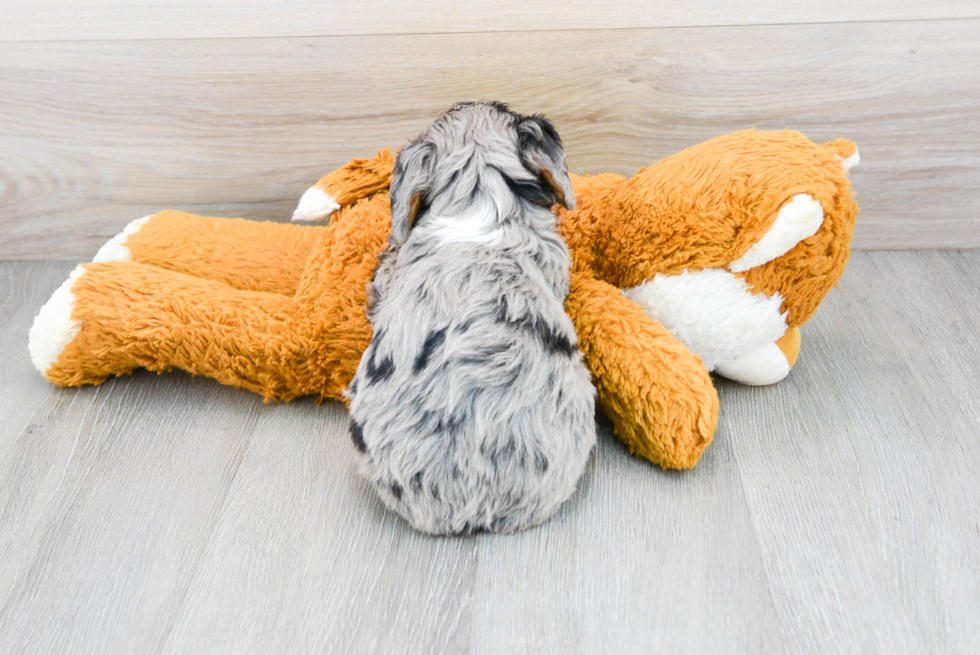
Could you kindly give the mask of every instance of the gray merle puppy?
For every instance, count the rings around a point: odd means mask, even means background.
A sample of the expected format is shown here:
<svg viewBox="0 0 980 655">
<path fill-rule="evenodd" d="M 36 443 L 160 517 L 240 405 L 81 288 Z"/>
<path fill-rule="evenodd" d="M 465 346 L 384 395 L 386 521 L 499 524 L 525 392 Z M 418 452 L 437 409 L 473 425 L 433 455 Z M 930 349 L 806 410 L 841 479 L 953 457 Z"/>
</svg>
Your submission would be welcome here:
<svg viewBox="0 0 980 655">
<path fill-rule="evenodd" d="M 387 505 L 421 531 L 438 534 L 519 530 L 545 521 L 574 490 L 595 442 L 594 389 L 579 351 L 573 325 L 562 307 L 569 291 L 570 257 L 549 207 L 557 202 L 571 209 L 575 204 L 560 138 L 547 119 L 513 113 L 501 102 L 460 103 L 441 115 L 397 156 L 391 188 L 392 234 L 369 291 L 369 318 L 375 332 L 349 388 L 352 440 L 360 454 L 361 470 Z"/>
</svg>

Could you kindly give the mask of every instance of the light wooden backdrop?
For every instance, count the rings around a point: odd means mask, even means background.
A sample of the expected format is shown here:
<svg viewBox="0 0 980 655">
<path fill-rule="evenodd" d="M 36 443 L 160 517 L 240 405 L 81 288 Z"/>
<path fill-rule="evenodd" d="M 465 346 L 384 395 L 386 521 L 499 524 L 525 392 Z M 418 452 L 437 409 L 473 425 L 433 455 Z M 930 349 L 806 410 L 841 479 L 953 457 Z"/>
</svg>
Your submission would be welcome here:
<svg viewBox="0 0 980 655">
<path fill-rule="evenodd" d="M 852 176 L 862 209 L 854 244 L 861 248 L 980 248 L 980 2 L 956 0 L 793 3 L 759 0 L 741 3 L 649 1 L 535 3 L 524 0 L 453 4 L 384 2 L 187 2 L 99 0 L 1 1 L 0 6 L 0 260 L 87 259 L 128 221 L 168 206 L 206 214 L 285 221 L 305 187 L 352 156 L 366 156 L 383 146 L 401 146 L 439 111 L 459 99 L 495 98 L 508 101 L 521 111 L 542 111 L 554 119 L 566 142 L 570 167 L 577 173 L 628 173 L 701 140 L 744 127 L 800 129 L 816 141 L 845 136 L 859 143 L 863 160 Z"/>
</svg>

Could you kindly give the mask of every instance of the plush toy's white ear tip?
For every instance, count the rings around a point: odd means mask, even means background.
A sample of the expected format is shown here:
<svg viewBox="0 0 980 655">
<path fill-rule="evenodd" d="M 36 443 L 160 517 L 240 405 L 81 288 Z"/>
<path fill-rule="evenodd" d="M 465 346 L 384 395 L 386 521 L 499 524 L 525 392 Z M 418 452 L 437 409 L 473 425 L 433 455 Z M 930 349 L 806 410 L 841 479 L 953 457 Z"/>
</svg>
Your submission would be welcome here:
<svg viewBox="0 0 980 655">
<path fill-rule="evenodd" d="M 81 327 L 81 321 L 71 319 L 75 298 L 72 289 L 77 280 L 85 273 L 85 269 L 79 265 L 72 272 L 69 277 L 53 294 L 37 315 L 29 332 L 29 350 L 32 362 L 38 371 L 47 377 L 47 372 L 55 363 L 65 348 L 77 335 Z"/>
<path fill-rule="evenodd" d="M 338 210 L 340 206 L 332 196 L 314 186 L 310 188 L 303 194 L 291 219 L 298 222 L 311 222 L 325 219 Z"/>
<path fill-rule="evenodd" d="M 841 159 L 844 170 L 848 172 L 860 163 L 860 154 L 856 149 L 855 152 L 850 156 L 846 158 L 841 158 L 838 154 L 838 158 Z"/>
</svg>

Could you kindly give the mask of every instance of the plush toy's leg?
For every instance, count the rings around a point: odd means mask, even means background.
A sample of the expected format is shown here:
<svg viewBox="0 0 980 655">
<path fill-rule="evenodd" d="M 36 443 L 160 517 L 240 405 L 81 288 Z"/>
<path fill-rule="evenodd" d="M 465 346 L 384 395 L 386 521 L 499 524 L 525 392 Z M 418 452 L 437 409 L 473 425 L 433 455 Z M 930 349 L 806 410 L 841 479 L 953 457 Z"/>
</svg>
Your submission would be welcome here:
<svg viewBox="0 0 980 655">
<path fill-rule="evenodd" d="M 581 349 L 597 383 L 599 403 L 612 421 L 617 435 L 632 452 L 665 468 L 682 469 L 693 467 L 713 437 L 718 418 L 718 398 L 709 375 L 699 359 L 662 327 L 647 316 L 641 307 L 621 294 L 618 288 L 586 275 L 577 273 L 572 275 L 572 285 L 566 308 L 575 323 Z"/>
<path fill-rule="evenodd" d="M 365 314 L 366 290 L 390 231 L 390 212 L 387 196 L 379 196 L 350 209 L 358 218 L 325 228 L 305 228 L 317 232 L 316 246 L 308 247 L 308 268 L 299 282 L 289 282 L 294 295 L 235 289 L 219 280 L 209 280 L 138 261 L 102 261 L 78 267 L 41 310 L 30 332 L 30 352 L 36 368 L 52 382 L 64 386 L 101 383 L 109 376 L 129 373 L 139 367 L 161 372 L 175 367 L 284 401 L 304 394 L 339 400 L 370 340 L 371 330 Z M 127 248 L 133 238 L 143 232 L 131 230 L 115 244 Z"/>
<path fill-rule="evenodd" d="M 173 210 L 166 210 L 133 222 L 100 249 L 93 262 L 135 261 L 202 278 L 217 280 L 238 289 L 291 294 L 295 293 L 308 256 L 327 228 L 286 224 L 200 216 Z"/>
<path fill-rule="evenodd" d="M 320 372 L 323 397 L 338 398 L 353 377 L 361 357 L 370 342 L 372 330 L 366 315 L 367 289 L 378 263 L 378 255 L 386 246 L 391 228 L 390 207 L 387 195 L 379 195 L 358 203 L 345 212 L 344 219 L 330 225 L 324 237 L 310 255 L 305 272 L 295 296 L 296 301 L 309 310 L 314 331 L 324 345 L 319 348 L 317 358 L 312 362 Z"/>
<path fill-rule="evenodd" d="M 343 207 L 353 204 L 357 201 L 388 189 L 395 157 L 386 147 L 371 159 L 355 159 L 343 167 L 324 177 L 304 193 L 293 215 L 293 220 L 306 222 L 323 220 L 329 217 Z"/>
<path fill-rule="evenodd" d="M 291 297 L 280 294 L 235 290 L 219 282 L 197 278 L 140 263 L 119 261 L 88 264 L 78 268 L 41 311 L 30 335 L 30 348 L 36 366 L 50 381 L 65 386 L 99 383 L 112 375 L 126 374 L 139 367 L 161 372 L 176 368 L 213 378 L 223 383 L 252 390 L 270 398 L 288 399 L 321 391 L 317 373 L 309 364 L 317 347 L 308 316 Z"/>
<path fill-rule="evenodd" d="M 385 249 L 391 230 L 390 204 L 387 195 L 379 195 L 359 203 L 347 210 L 344 220 L 330 224 L 324 237 L 310 254 L 303 277 L 299 284 L 296 297 L 300 301 L 314 305 L 323 304 L 323 299 L 328 298 L 339 308 L 335 311 L 353 312 L 363 316 L 367 297 L 367 286 L 373 276 L 377 263 L 377 256 Z"/>
</svg>

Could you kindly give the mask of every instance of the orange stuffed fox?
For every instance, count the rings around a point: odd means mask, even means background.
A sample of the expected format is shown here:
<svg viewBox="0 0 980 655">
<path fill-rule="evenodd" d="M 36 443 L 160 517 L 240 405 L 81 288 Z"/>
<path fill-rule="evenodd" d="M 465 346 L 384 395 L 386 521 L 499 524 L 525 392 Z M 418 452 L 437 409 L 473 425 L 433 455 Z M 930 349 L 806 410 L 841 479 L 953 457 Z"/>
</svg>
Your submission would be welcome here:
<svg viewBox="0 0 980 655">
<path fill-rule="evenodd" d="M 786 377 L 801 347 L 798 327 L 807 321 L 844 271 L 856 212 L 846 171 L 859 160 L 855 146 L 845 139 L 818 146 L 799 133 L 747 130 L 714 139 L 667 158 L 629 178 L 609 174 L 573 178 L 578 205 L 574 211 L 559 210 L 559 224 L 573 257 L 572 287 L 566 305 L 598 390 L 599 402 L 630 451 L 665 468 L 692 468 L 714 435 L 719 403 L 709 371 L 750 384 L 769 384 Z M 387 192 L 394 157 L 385 149 L 372 159 L 356 160 L 322 179 L 303 196 L 294 219 L 333 219 L 327 227 L 203 217 L 170 210 L 135 221 L 102 248 L 90 264 L 80 265 L 42 308 L 29 334 L 33 363 L 48 380 L 63 386 L 91 384 L 141 368 L 162 372 L 177 368 L 283 400 L 309 395 L 339 400 L 372 336 L 365 312 L 366 289 L 391 230 Z"/>
</svg>

